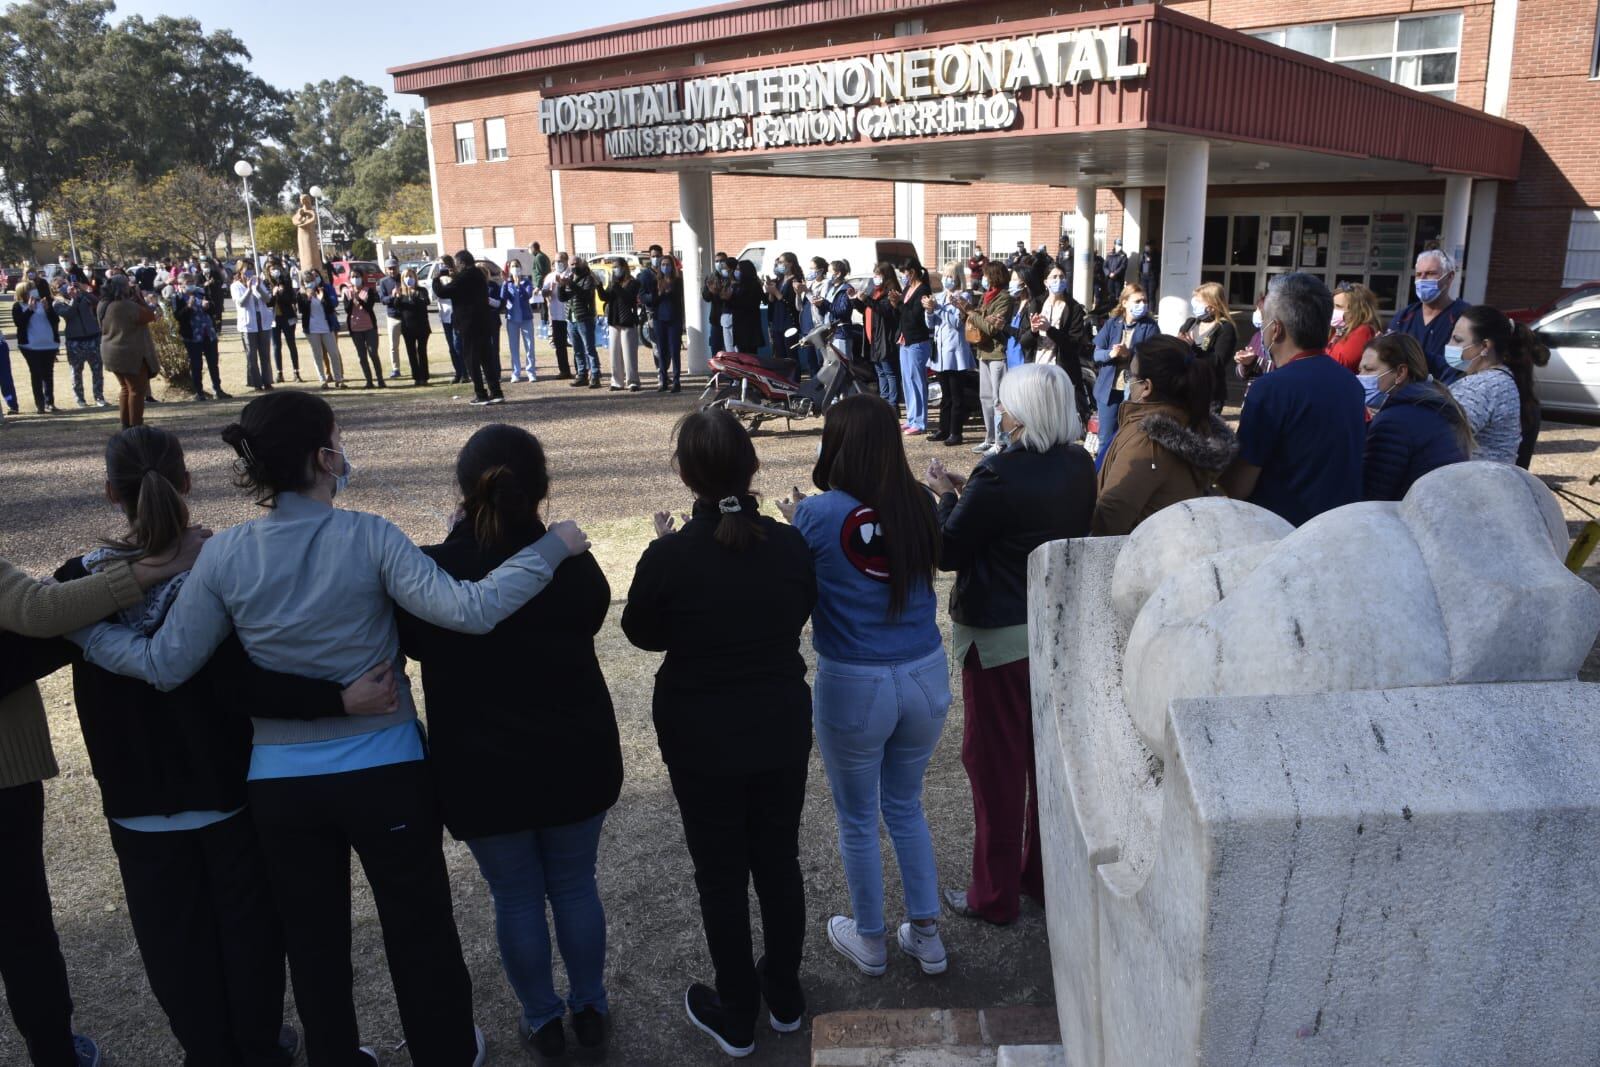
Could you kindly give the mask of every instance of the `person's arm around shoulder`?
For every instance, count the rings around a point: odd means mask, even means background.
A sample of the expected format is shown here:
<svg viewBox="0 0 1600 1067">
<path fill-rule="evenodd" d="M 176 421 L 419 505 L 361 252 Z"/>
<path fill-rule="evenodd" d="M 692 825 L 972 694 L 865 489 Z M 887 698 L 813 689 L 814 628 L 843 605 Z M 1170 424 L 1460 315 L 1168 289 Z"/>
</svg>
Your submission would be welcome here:
<svg viewBox="0 0 1600 1067">
<path fill-rule="evenodd" d="M 371 524 L 374 551 L 385 587 L 396 604 L 423 620 L 464 633 L 485 634 L 547 587 L 557 567 L 570 556 L 588 550 L 587 538 L 573 521 L 555 523 L 541 539 L 519 551 L 478 582 L 462 582 L 450 576 L 393 524 L 377 516 L 358 515 L 357 520 Z"/>
<path fill-rule="evenodd" d="M 197 526 L 186 533 L 177 550 L 168 559 L 133 563 L 118 561 L 77 581 L 40 582 L 4 560 L 0 560 L 0 629 L 34 637 L 55 637 L 95 623 L 119 610 L 140 605 L 145 589 L 192 568 L 210 531 Z"/>
</svg>

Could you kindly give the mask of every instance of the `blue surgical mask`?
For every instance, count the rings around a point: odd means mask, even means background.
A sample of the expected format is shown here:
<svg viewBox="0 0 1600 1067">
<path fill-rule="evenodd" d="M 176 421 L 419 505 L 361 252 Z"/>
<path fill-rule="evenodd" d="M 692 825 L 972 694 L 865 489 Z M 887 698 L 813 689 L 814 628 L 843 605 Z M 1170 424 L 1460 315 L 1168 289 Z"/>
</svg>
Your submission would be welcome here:
<svg viewBox="0 0 1600 1067">
<path fill-rule="evenodd" d="M 1128 306 L 1129 314 L 1136 319 L 1142 317 L 1148 308 L 1144 301 L 1135 301 Z"/>
<path fill-rule="evenodd" d="M 1473 361 L 1473 357 L 1467 357 L 1466 352 L 1467 346 L 1446 345 L 1444 349 L 1444 355 L 1447 365 L 1456 370 L 1464 372 Z"/>
<path fill-rule="evenodd" d="M 670 275 L 673 271 L 674 267 L 671 261 L 663 261 L 660 266 L 661 272 L 665 275 Z"/>
<path fill-rule="evenodd" d="M 942 282 L 943 288 L 947 291 L 953 291 L 958 287 L 955 279 L 947 276 L 942 278 Z"/>
<path fill-rule="evenodd" d="M 347 489 L 353 470 L 353 465 L 349 462 L 346 451 L 326 447 L 322 450 L 333 452 L 341 456 L 343 463 L 342 472 L 335 476 L 334 493 L 335 497 Z"/>
<path fill-rule="evenodd" d="M 724 278 L 729 278 L 731 271 L 726 267 L 719 267 L 717 273 Z"/>
<path fill-rule="evenodd" d="M 1016 283 L 1014 282 L 1009 285 L 1008 290 L 1009 294 L 1014 297 L 1022 294 L 1024 287 L 1021 283 Z"/>
<path fill-rule="evenodd" d="M 1252 314 L 1252 324 L 1255 329 L 1260 330 L 1263 325 L 1263 317 L 1260 309 L 1256 308 Z"/>
<path fill-rule="evenodd" d="M 1416 279 L 1415 284 L 1415 293 L 1423 303 L 1428 303 L 1438 298 L 1441 291 L 1441 281 L 1430 279 Z"/>
<path fill-rule="evenodd" d="M 897 278 L 901 287 L 906 288 L 910 282 L 910 277 L 908 272 L 901 271 L 897 273 Z"/>
<path fill-rule="evenodd" d="M 1068 281 L 1065 278 L 1052 280 L 1048 284 L 1049 289 L 1052 294 L 1059 295 L 1064 294 L 1068 288 Z"/>
<path fill-rule="evenodd" d="M 787 264 L 780 262 L 775 265 L 774 270 L 776 275 L 781 276 L 785 275 L 787 272 Z"/>
<path fill-rule="evenodd" d="M 1361 374 L 1357 377 L 1364 391 L 1365 403 L 1368 408 L 1379 408 L 1386 399 L 1386 393 L 1379 387 L 1383 374 Z"/>
<path fill-rule="evenodd" d="M 1192 315 L 1197 318 L 1204 317 L 1208 311 L 1208 307 L 1204 301 L 1197 297 L 1192 297 L 1190 303 Z"/>
<path fill-rule="evenodd" d="M 813 281 L 817 281 L 823 279 L 823 273 L 821 270 L 813 269 L 808 272 L 808 280 Z"/>
</svg>

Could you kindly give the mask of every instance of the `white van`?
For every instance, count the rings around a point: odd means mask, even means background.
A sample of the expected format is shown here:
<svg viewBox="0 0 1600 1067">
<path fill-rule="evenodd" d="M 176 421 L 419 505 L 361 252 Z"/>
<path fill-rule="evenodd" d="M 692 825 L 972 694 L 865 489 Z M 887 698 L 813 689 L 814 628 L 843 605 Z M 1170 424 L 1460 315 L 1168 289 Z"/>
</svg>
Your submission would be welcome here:
<svg viewBox="0 0 1600 1067">
<path fill-rule="evenodd" d="M 796 255 L 804 272 L 810 269 L 810 259 L 819 256 L 828 261 L 841 260 L 848 262 L 851 277 L 869 277 L 875 264 L 886 261 L 899 266 L 918 256 L 912 241 L 886 238 L 806 238 L 789 240 L 779 239 L 765 240 L 747 245 L 738 255 L 738 259 L 751 261 L 760 277 L 770 277 L 779 254 L 790 251 Z"/>
</svg>

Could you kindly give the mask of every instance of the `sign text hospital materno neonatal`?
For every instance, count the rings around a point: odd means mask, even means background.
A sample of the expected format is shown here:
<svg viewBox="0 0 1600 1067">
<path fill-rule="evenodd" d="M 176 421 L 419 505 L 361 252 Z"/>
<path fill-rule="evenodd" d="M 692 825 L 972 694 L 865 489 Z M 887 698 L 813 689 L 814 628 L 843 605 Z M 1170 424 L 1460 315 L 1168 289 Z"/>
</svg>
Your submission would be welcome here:
<svg viewBox="0 0 1600 1067">
<path fill-rule="evenodd" d="M 544 98 L 540 105 L 541 130 L 548 136 L 587 132 L 603 132 L 608 155 L 614 159 L 930 136 L 1007 129 L 1018 117 L 1017 93 L 1024 90 L 1141 77 L 1148 65 L 1125 62 L 1131 35 L 1128 27 L 1069 30 L 1005 40 L 947 45 Z"/>
</svg>

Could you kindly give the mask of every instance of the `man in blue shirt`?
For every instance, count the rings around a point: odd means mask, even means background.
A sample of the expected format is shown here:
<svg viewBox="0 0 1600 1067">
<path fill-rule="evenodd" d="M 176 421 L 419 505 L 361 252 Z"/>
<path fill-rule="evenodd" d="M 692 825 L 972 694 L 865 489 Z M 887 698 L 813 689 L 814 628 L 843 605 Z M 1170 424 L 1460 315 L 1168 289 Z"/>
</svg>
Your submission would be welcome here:
<svg viewBox="0 0 1600 1067">
<path fill-rule="evenodd" d="M 1364 392 L 1356 377 L 1326 354 L 1325 349 L 1333 306 L 1331 293 L 1321 280 L 1309 274 L 1291 273 L 1274 279 L 1263 306 L 1262 341 L 1276 368 L 1254 382 L 1242 412 L 1238 433 L 1240 454 L 1218 483 L 1231 498 L 1246 500 L 1272 511 L 1297 527 L 1325 511 L 1362 499 L 1362 464 L 1365 429 Z"/>
<path fill-rule="evenodd" d="M 1415 265 L 1415 289 L 1418 299 L 1394 317 L 1387 332 L 1408 335 L 1416 339 L 1423 349 L 1430 372 L 1435 380 L 1448 384 L 1461 375 L 1445 361 L 1444 352 L 1458 317 L 1471 306 L 1465 299 L 1451 299 L 1450 294 L 1457 268 L 1450 256 L 1442 250 L 1428 249 L 1418 256 Z"/>
</svg>

